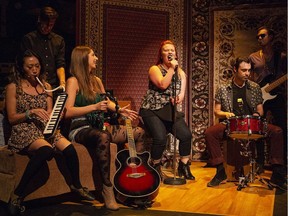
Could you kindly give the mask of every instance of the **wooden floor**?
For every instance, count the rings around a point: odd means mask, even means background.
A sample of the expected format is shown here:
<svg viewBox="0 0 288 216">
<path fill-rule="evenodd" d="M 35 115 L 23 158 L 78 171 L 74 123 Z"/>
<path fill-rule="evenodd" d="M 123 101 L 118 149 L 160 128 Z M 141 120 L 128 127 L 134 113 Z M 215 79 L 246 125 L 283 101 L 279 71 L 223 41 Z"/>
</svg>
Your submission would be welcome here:
<svg viewBox="0 0 288 216">
<path fill-rule="evenodd" d="M 154 202 L 149 210 L 176 212 L 201 213 L 202 214 L 213 215 L 258 216 L 272 216 L 273 212 L 275 195 L 275 189 L 269 190 L 259 182 L 255 182 L 255 186 L 250 185 L 249 187 L 244 188 L 240 191 L 237 191 L 237 186 L 235 182 L 229 182 L 213 188 L 206 187 L 207 184 L 215 174 L 216 168 L 206 168 L 202 167 L 207 163 L 201 162 L 192 162 L 191 170 L 196 179 L 195 181 L 187 181 L 187 183 L 183 185 L 169 185 L 161 183 L 159 194 L 155 199 Z M 84 205 L 80 203 L 66 202 L 62 204 L 68 204 L 79 205 L 79 209 L 75 210 L 77 214 L 72 213 L 75 215 L 112 215 L 122 215 L 121 211 L 109 214 L 106 213 L 100 214 L 103 203 L 96 201 L 88 202 L 92 205 Z M 41 214 L 41 208 L 33 207 L 28 208 L 25 215 L 45 215 L 45 210 Z M 133 211 L 129 216 L 143 215 L 147 216 L 144 209 L 143 211 Z M 50 206 L 53 215 L 59 215 L 54 212 L 61 211 L 57 207 Z M 266 171 L 262 176 L 264 178 L 270 178 L 271 174 L 271 171 Z M 165 171 L 165 174 L 172 176 L 171 168 Z M 282 209 L 287 209 L 287 202 L 284 198 L 284 204 L 282 205 Z M 60 215 L 73 215 L 70 210 L 69 213 L 61 214 Z M 286 213 L 276 214 L 274 216 L 286 215 Z M 180 213 L 174 213 L 173 216 L 183 215 Z M 61 212 L 65 212 L 62 205 Z M 96 212 L 94 208 L 90 209 L 95 206 L 98 211 Z M 159 215 L 163 215 L 163 213 L 159 211 Z M 121 205 L 119 205 L 124 208 L 129 208 Z M 287 192 L 283 194 L 287 196 Z"/>
<path fill-rule="evenodd" d="M 216 168 L 202 168 L 207 163 L 201 162 L 193 162 L 191 168 L 192 173 L 196 177 L 196 181 L 189 181 L 184 185 L 166 185 L 162 183 L 160 189 L 159 193 L 154 202 L 151 209 L 156 210 L 176 211 L 183 212 L 203 213 L 221 215 L 243 215 L 247 216 L 252 215 L 270 216 L 273 215 L 273 209 L 275 194 L 275 189 L 269 190 L 259 182 L 255 182 L 254 186 L 251 185 L 237 192 L 237 186 L 235 182 L 229 182 L 214 188 L 210 188 L 206 186 L 207 184 L 215 174 Z M 271 171 L 266 171 L 261 177 L 270 179 Z M 165 173 L 173 176 L 173 172 L 165 171 Z"/>
</svg>

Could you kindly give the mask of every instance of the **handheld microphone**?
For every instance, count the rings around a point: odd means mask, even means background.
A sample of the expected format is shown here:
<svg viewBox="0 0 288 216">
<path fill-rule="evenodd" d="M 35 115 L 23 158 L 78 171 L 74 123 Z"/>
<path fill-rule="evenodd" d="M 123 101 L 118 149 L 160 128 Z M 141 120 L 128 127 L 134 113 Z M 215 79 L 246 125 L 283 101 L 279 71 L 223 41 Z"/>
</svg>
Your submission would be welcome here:
<svg viewBox="0 0 288 216">
<path fill-rule="evenodd" d="M 173 54 L 169 54 L 168 56 L 168 60 L 171 61 L 174 59 L 173 56 Z M 174 70 L 177 71 L 178 67 L 178 65 L 176 65 Z M 176 60 L 178 59 L 176 58 L 175 58 Z"/>
</svg>

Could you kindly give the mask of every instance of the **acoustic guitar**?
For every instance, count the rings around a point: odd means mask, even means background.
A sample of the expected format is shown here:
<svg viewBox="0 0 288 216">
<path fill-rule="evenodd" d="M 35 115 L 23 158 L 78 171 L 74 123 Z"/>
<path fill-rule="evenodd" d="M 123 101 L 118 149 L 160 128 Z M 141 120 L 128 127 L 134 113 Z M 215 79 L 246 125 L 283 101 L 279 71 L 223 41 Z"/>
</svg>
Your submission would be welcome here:
<svg viewBox="0 0 288 216">
<path fill-rule="evenodd" d="M 261 88 L 263 100 L 263 105 L 267 100 L 271 100 L 273 99 L 278 95 L 271 95 L 270 92 L 277 87 L 283 83 L 287 80 L 287 74 L 284 75 L 273 82 L 269 84 L 268 82 L 265 86 L 264 86 Z"/>
<path fill-rule="evenodd" d="M 135 204 L 138 205 L 147 206 L 158 194 L 161 180 L 159 175 L 157 171 L 152 167 L 148 163 L 150 159 L 150 153 L 146 151 L 142 153 L 136 153 L 135 143 L 130 119 L 125 119 L 127 129 L 128 143 L 129 148 L 121 150 L 117 154 L 117 164 L 116 162 L 117 170 L 113 179 L 114 187 L 116 191 L 116 198 L 121 202 L 125 204 L 131 205 Z"/>
</svg>

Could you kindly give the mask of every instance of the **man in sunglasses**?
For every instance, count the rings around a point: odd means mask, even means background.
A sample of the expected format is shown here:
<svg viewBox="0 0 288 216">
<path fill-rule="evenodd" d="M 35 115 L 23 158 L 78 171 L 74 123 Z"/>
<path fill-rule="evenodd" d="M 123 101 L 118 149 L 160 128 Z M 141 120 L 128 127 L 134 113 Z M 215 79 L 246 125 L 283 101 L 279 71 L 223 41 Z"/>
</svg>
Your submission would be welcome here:
<svg viewBox="0 0 288 216">
<path fill-rule="evenodd" d="M 249 57 L 252 63 L 251 80 L 259 84 L 261 88 L 264 101 L 263 104 L 264 112 L 264 116 L 268 122 L 278 126 L 284 131 L 284 143 L 287 143 L 287 75 L 287 58 L 285 53 L 275 49 L 274 45 L 276 40 L 274 31 L 268 27 L 262 26 L 257 30 L 257 34 L 256 38 L 261 49 L 256 52 L 252 53 Z M 287 144 L 283 148 L 284 155 L 283 155 L 287 165 Z M 264 158 L 260 158 L 258 162 L 262 167 L 264 163 Z M 262 145 L 263 156 L 264 154 L 264 144 L 258 146 L 261 147 Z M 269 93 L 269 88 L 276 87 L 272 89 Z M 280 48 L 286 48 L 286 45 L 284 45 Z M 268 85 L 270 87 L 267 89 Z M 259 148 L 258 151 L 261 151 Z"/>
</svg>

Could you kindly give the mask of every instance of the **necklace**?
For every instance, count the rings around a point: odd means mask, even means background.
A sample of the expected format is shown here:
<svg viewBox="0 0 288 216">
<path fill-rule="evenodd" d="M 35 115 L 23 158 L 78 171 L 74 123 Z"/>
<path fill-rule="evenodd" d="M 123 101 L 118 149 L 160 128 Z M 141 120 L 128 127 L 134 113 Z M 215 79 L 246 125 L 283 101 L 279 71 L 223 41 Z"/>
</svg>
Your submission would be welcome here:
<svg viewBox="0 0 288 216">
<path fill-rule="evenodd" d="M 234 85 L 238 87 L 239 88 L 243 88 L 245 86 L 245 82 L 241 85 L 243 86 L 238 85 L 235 81 L 233 81 Z"/>
</svg>

